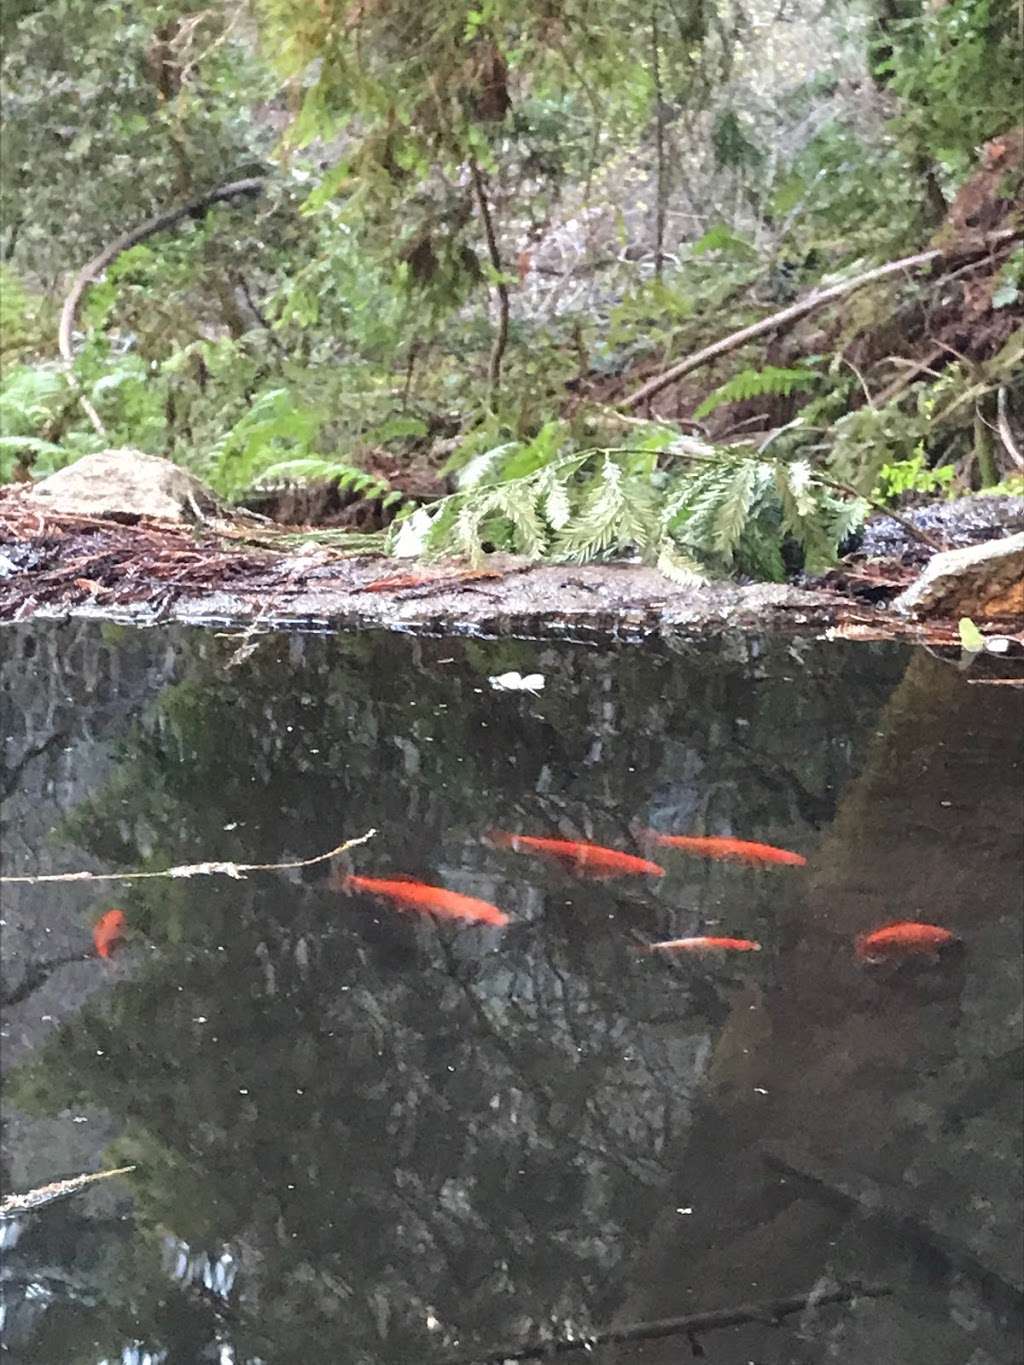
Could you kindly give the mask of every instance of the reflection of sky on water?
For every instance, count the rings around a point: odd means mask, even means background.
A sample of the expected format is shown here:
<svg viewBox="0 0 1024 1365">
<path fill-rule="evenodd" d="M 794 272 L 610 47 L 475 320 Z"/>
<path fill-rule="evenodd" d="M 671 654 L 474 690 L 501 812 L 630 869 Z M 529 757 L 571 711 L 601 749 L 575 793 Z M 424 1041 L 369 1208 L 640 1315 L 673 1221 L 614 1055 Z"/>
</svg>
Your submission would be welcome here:
<svg viewBox="0 0 1024 1365">
<path fill-rule="evenodd" d="M 20 629 L 4 670 L 9 736 L 11 862 L 20 869 L 156 867 L 211 858 L 269 862 L 308 856 L 372 825 L 381 833 L 355 856 L 360 873 L 403 873 L 496 903 L 513 917 L 508 930 L 444 924 L 332 890 L 323 867 L 248 878 L 16 889 L 5 900 L 5 995 L 43 962 L 59 965 L 5 1016 L 5 1186 L 19 1189 L 124 1161 L 140 1170 L 34 1215 L 4 1265 L 5 1336 L 26 1361 L 150 1360 L 424 1362 L 629 1316 L 656 1316 L 790 1293 L 852 1274 L 896 1276 L 906 1306 L 816 1310 L 764 1337 L 716 1335 L 721 1360 L 854 1361 L 909 1350 L 979 1365 L 1007 1328 L 961 1260 L 925 1267 L 924 1253 L 820 1207 L 809 1183 L 796 1201 L 761 1162 L 770 1148 L 834 1185 L 850 1173 L 905 1193 L 933 1239 L 950 1225 L 945 1188 L 971 1213 L 954 1238 L 1001 1275 L 1014 1148 L 1004 1073 L 987 1060 L 1012 1048 L 1021 1008 L 1009 880 L 988 866 L 1005 848 L 1011 698 L 982 698 L 939 664 L 898 652 L 781 641 L 683 645 L 676 654 L 386 639 L 268 638 L 243 666 L 226 667 L 234 644 L 197 631 L 125 632 L 81 626 Z M 556 864 L 487 846 L 490 826 L 639 850 L 633 832 L 644 826 L 765 840 L 810 855 L 809 869 L 750 869 L 659 851 L 667 877 L 584 881 Z M 911 915 L 940 908 L 971 941 L 965 967 L 886 981 L 854 970 L 851 938 L 897 905 Z M 704 932 L 754 937 L 766 945 L 755 960 L 659 961 L 636 950 L 652 938 Z M 124 906 L 135 937 L 110 963 L 60 961 L 88 948 L 88 924 L 108 903 Z M 545 677 L 540 693 L 496 692 L 487 680 L 513 671 Z M 953 1101 L 965 1112 L 947 1133 L 940 1110 Z"/>
</svg>

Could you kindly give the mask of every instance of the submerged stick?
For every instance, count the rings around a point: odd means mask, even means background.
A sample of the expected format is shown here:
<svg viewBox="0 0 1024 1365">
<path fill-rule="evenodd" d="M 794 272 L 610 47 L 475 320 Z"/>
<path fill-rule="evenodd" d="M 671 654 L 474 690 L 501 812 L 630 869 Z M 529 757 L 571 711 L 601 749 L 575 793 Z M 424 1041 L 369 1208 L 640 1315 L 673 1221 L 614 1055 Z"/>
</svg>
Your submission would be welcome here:
<svg viewBox="0 0 1024 1365">
<path fill-rule="evenodd" d="M 53 882 L 86 881 L 104 882 L 168 877 L 181 878 L 202 875 L 223 875 L 243 880 L 247 873 L 258 871 L 282 871 L 312 866 L 340 855 L 374 837 L 377 831 L 372 828 L 366 834 L 349 840 L 326 852 L 307 859 L 270 863 L 256 863 L 248 864 L 225 861 L 211 861 L 189 865 L 181 865 L 158 871 L 134 871 L 100 874 L 85 871 L 34 875 L 0 875 L 0 883 L 36 884 Z"/>
<path fill-rule="evenodd" d="M 875 1298 L 887 1296 L 892 1292 L 889 1286 L 851 1282 L 823 1294 L 812 1289 L 806 1293 L 769 1301 L 746 1303 L 730 1308 L 628 1324 L 621 1327 L 604 1329 L 584 1336 L 556 1339 L 548 1342 L 496 1351 L 483 1356 L 466 1357 L 447 1365 L 502 1365 L 506 1362 L 540 1360 L 577 1351 L 591 1352 L 597 1346 L 631 1341 L 654 1340 L 679 1335 L 692 1337 L 717 1329 L 757 1322 L 775 1324 L 784 1317 L 821 1305 L 852 1302 L 859 1298 Z"/>
<path fill-rule="evenodd" d="M 22 1194 L 9 1194 L 0 1201 L 0 1219 L 7 1219 L 32 1211 L 75 1193 L 97 1182 L 132 1172 L 137 1168 L 134 1164 L 119 1168 L 88 1174 L 50 1183 Z"/>
</svg>

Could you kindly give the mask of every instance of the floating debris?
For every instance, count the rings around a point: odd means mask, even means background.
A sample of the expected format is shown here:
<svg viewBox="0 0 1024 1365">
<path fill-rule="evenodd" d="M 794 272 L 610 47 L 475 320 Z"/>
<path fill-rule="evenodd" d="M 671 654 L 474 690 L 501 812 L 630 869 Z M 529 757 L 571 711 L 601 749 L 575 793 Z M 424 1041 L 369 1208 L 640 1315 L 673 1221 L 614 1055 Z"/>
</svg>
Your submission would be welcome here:
<svg viewBox="0 0 1024 1365">
<path fill-rule="evenodd" d="M 137 1168 L 134 1164 L 101 1172 L 85 1174 L 64 1180 L 53 1182 L 25 1193 L 7 1195 L 0 1202 L 0 1218 L 9 1219 L 24 1213 L 34 1211 L 73 1194 L 98 1182 L 120 1175 L 128 1174 Z"/>
</svg>

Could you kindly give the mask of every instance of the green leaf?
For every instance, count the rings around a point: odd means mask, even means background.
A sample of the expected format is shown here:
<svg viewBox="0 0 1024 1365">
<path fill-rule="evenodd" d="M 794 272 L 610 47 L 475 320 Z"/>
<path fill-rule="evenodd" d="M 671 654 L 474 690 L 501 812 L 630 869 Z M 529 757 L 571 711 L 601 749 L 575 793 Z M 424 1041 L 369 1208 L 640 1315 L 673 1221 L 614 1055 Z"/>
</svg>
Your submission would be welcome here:
<svg viewBox="0 0 1024 1365">
<path fill-rule="evenodd" d="M 971 619 L 967 617 L 961 617 L 958 623 L 958 633 L 962 649 L 966 652 L 972 654 L 981 652 L 984 648 L 984 638 L 981 632 Z"/>
<path fill-rule="evenodd" d="M 723 224 L 717 224 L 706 232 L 691 248 L 691 254 L 698 256 L 713 251 L 744 260 L 757 260 L 758 253 L 755 247 Z"/>
</svg>

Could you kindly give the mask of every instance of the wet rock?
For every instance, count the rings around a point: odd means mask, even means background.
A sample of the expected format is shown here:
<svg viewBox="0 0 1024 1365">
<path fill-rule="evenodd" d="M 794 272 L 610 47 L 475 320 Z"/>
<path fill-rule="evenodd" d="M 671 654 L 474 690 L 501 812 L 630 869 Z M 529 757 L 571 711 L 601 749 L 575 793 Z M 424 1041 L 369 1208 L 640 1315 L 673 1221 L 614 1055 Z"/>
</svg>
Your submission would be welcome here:
<svg viewBox="0 0 1024 1365">
<path fill-rule="evenodd" d="M 1012 495 L 971 495 L 945 502 L 932 502 L 917 508 L 906 509 L 904 515 L 911 523 L 939 540 L 949 549 L 975 544 L 1024 531 L 1024 497 Z M 901 523 L 884 514 L 871 517 L 864 529 L 857 548 L 863 557 L 874 559 L 897 559 L 924 562 L 931 553 L 928 547 L 913 539 Z"/>
<path fill-rule="evenodd" d="M 109 450 L 86 456 L 39 482 L 26 495 L 26 501 L 40 504 L 51 512 L 126 521 L 147 517 L 176 522 L 196 522 L 206 520 L 209 515 L 226 515 L 214 495 L 198 479 L 168 460 L 129 448 Z"/>
<path fill-rule="evenodd" d="M 918 580 L 895 600 L 894 606 L 900 611 L 915 615 L 968 616 L 981 619 L 1005 618 L 1024 615 L 1024 533 L 1009 537 L 936 554 Z"/>
</svg>

